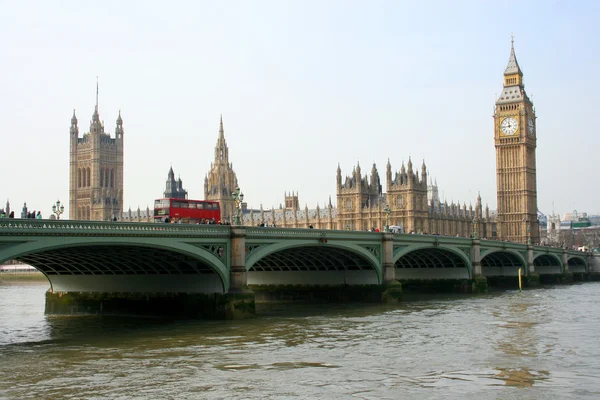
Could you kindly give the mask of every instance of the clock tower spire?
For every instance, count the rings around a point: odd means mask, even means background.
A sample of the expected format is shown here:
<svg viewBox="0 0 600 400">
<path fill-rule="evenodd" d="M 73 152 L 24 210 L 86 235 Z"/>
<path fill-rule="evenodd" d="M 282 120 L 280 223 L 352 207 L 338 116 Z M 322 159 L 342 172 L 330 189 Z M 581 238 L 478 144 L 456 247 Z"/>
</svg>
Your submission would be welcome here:
<svg viewBox="0 0 600 400">
<path fill-rule="evenodd" d="M 504 72 L 504 80 L 502 92 L 496 102 L 494 116 L 494 136 L 496 152 L 496 158 L 498 225 L 497 233 L 499 238 L 522 243 L 539 243 L 539 235 L 537 212 L 536 151 L 536 121 L 535 111 L 532 103 L 525 91 L 523 81 L 523 74 L 517 61 L 514 48 L 514 40 L 511 40 L 511 48 L 508 64 Z"/>
</svg>

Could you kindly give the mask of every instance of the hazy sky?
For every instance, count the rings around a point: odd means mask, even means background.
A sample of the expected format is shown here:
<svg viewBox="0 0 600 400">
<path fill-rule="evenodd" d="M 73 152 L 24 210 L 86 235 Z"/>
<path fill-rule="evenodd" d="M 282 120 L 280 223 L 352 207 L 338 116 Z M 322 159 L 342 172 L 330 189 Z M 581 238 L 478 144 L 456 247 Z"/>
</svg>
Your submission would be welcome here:
<svg viewBox="0 0 600 400">
<path fill-rule="evenodd" d="M 337 163 L 346 177 L 359 161 L 364 175 L 376 163 L 383 182 L 388 157 L 395 172 L 410 157 L 418 167 L 424 159 L 432 177 L 437 179 L 442 200 L 474 203 L 479 191 L 492 210 L 496 208 L 496 182 L 492 116 L 510 51 L 510 36 L 514 33 L 517 59 L 524 73 L 525 87 L 537 110 L 537 180 L 539 209 L 546 214 L 576 210 L 600 215 L 597 165 L 600 44 L 599 36 L 600 2 L 568 1 L 288 1 L 192 1 L 186 2 L 142 1 L 0 1 L 0 34 L 3 43 L 0 55 L 0 129 L 3 137 L 1 205 L 9 198 L 13 208 L 20 209 L 24 203 L 48 216 L 52 203 L 59 199 L 69 205 L 69 123 L 75 108 L 81 135 L 88 130 L 95 103 L 96 75 L 100 81 L 99 112 L 107 130 L 114 138 L 115 121 L 121 109 L 125 132 L 125 209 L 150 206 L 162 194 L 170 165 L 181 178 L 190 198 L 203 198 L 203 182 L 212 160 L 222 113 L 230 158 L 249 206 L 279 206 L 286 191 L 298 191 L 302 207 L 324 206 L 330 194 L 335 205 Z"/>
</svg>

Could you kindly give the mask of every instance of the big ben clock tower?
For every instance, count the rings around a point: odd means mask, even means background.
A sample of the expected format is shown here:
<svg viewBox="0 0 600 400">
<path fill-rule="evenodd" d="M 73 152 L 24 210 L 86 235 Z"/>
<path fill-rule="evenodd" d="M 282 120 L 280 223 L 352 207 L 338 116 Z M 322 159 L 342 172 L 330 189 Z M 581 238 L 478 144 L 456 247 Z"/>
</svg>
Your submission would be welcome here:
<svg viewBox="0 0 600 400">
<path fill-rule="evenodd" d="M 500 96 L 496 102 L 494 117 L 494 135 L 496 152 L 498 227 L 497 231 L 499 239 L 525 243 L 529 242 L 534 243 L 539 243 L 539 232 L 537 216 L 536 151 L 536 120 L 535 111 L 532 103 L 526 94 L 523 83 L 523 74 L 517 62 L 514 49 L 514 41 L 511 41 L 511 49 L 508 64 L 504 73 L 504 85 Z"/>
</svg>

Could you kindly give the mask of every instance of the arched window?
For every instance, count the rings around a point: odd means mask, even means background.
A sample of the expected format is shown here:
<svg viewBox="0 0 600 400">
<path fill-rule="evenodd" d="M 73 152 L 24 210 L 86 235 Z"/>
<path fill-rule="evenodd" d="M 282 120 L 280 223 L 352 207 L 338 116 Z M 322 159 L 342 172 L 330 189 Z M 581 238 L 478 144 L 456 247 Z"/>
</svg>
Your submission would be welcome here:
<svg viewBox="0 0 600 400">
<path fill-rule="evenodd" d="M 103 187 L 104 185 L 104 169 L 100 169 L 100 187 Z"/>
<path fill-rule="evenodd" d="M 110 187 L 113 188 L 114 188 L 114 169 L 111 169 L 110 172 Z"/>
<path fill-rule="evenodd" d="M 91 186 L 91 170 L 89 166 L 87 169 L 86 176 L 87 174 L 87 185 L 88 187 Z"/>
</svg>

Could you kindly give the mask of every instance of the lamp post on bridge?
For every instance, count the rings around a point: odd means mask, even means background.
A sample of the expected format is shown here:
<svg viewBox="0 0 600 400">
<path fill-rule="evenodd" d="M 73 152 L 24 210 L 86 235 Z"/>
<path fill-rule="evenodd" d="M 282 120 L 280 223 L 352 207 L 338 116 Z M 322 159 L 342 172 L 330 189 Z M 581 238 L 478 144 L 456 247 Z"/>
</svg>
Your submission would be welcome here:
<svg viewBox="0 0 600 400">
<path fill-rule="evenodd" d="M 389 215 L 391 211 L 388 204 L 386 204 L 384 211 L 386 215 L 386 221 L 385 232 L 389 232 Z"/>
<path fill-rule="evenodd" d="M 476 239 L 478 235 L 477 232 L 477 220 L 475 217 L 473 220 L 473 238 Z"/>
<path fill-rule="evenodd" d="M 56 200 L 58 201 L 52 206 L 52 211 L 56 216 L 56 220 L 60 219 L 60 215 L 64 212 L 64 205 L 61 204 L 60 200 Z"/>
<path fill-rule="evenodd" d="M 241 223 L 241 216 L 240 218 L 241 211 L 241 207 L 244 196 L 244 195 L 239 187 L 236 187 L 236 188 L 232 195 L 233 199 L 235 203 L 235 208 L 234 225 L 240 225 Z"/>
<path fill-rule="evenodd" d="M 346 222 L 345 227 L 346 230 L 350 230 L 350 223 L 348 222 Z"/>
</svg>

